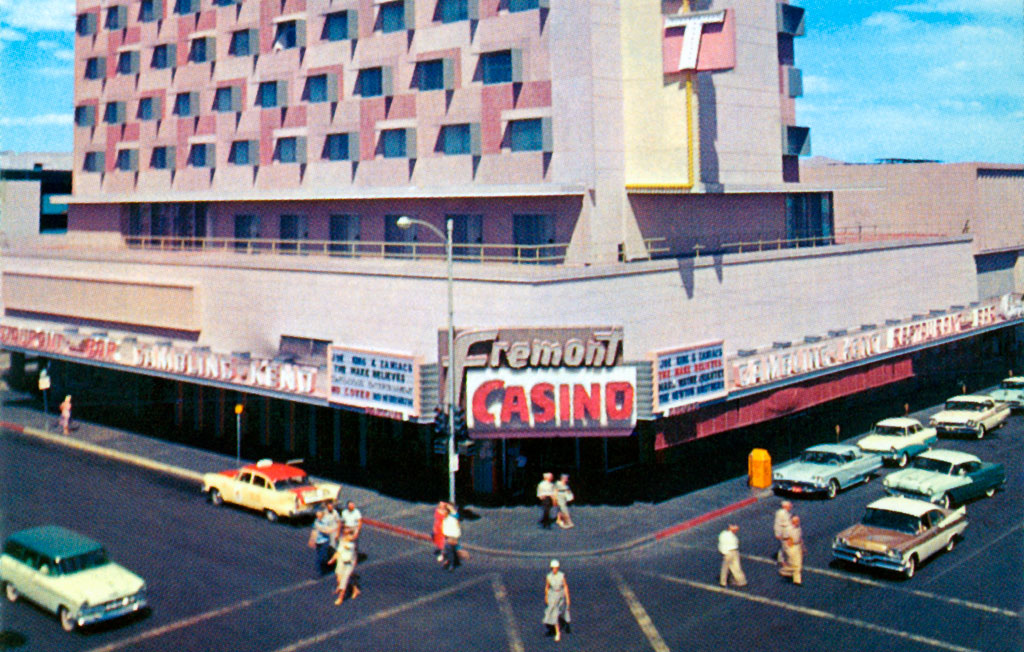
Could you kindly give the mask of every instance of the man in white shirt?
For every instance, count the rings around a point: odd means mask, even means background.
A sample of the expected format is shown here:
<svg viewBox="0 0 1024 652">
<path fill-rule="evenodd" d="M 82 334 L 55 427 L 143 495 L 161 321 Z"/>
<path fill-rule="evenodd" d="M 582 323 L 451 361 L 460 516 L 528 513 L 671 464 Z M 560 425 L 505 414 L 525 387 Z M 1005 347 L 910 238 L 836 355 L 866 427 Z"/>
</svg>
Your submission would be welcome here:
<svg viewBox="0 0 1024 652">
<path fill-rule="evenodd" d="M 729 574 L 732 574 L 735 585 L 741 587 L 746 585 L 747 581 L 740 564 L 739 547 L 739 541 L 736 534 L 740 527 L 735 524 L 730 524 L 727 529 L 721 532 L 718 539 L 718 550 L 723 555 L 723 559 L 720 572 L 720 585 L 724 587 L 728 585 Z"/>
<path fill-rule="evenodd" d="M 357 540 L 361 529 L 361 513 L 356 506 L 354 502 L 349 500 L 341 514 L 341 519 L 344 531 L 352 532 L 353 536 L 353 540 Z"/>
<path fill-rule="evenodd" d="M 542 506 L 542 517 L 539 523 L 544 529 L 550 529 L 553 520 L 549 514 L 554 504 L 555 494 L 555 486 L 553 480 L 553 473 L 548 472 L 543 474 L 543 480 L 538 484 L 536 495 Z"/>
<path fill-rule="evenodd" d="M 787 528 L 791 525 L 792 513 L 791 515 L 793 505 L 790 501 L 784 500 L 775 514 L 773 529 L 774 536 L 779 543 L 779 548 L 776 557 L 779 564 L 783 564 L 785 560 L 785 535 Z"/>
</svg>

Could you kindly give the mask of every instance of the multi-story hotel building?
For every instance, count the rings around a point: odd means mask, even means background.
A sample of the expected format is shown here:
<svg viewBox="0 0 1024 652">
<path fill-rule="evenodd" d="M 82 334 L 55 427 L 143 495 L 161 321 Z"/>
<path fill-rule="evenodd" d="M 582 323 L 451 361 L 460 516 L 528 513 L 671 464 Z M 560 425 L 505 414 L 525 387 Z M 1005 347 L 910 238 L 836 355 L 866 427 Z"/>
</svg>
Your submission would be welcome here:
<svg viewBox="0 0 1024 652">
<path fill-rule="evenodd" d="M 543 466 L 602 474 L 618 466 L 655 463 L 694 438 L 720 433 L 915 375 L 921 351 L 992 331 L 1001 346 L 1003 328 L 1019 321 L 1017 302 L 978 295 L 970 236 L 857 240 L 833 232 L 830 191 L 799 182 L 798 156 L 810 153 L 809 132 L 796 124 L 795 100 L 802 91 L 792 43 L 805 30 L 803 9 L 772 0 L 77 0 L 74 172 L 68 234 L 59 241 L 12 240 L 3 252 L 1 347 L 50 365 L 56 391 L 114 408 L 125 423 L 206 446 L 234 449 L 235 403 L 239 403 L 246 452 L 304 458 L 324 472 L 397 476 L 419 485 L 444 476 L 433 442 L 434 407 L 445 400 L 447 281 L 443 246 L 427 228 L 401 229 L 402 215 L 453 231 L 456 401 L 465 409 L 472 446 L 463 446 L 462 482 L 481 493 L 514 491 Z"/>
</svg>

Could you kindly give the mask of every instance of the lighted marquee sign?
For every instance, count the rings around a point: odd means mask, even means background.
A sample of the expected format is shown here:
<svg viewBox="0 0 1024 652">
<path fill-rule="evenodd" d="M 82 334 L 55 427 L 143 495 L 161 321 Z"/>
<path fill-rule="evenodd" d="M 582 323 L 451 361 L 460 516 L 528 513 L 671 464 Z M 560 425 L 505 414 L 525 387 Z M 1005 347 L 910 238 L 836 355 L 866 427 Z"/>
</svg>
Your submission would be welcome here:
<svg viewBox="0 0 1024 652">
<path fill-rule="evenodd" d="M 458 388 L 465 382 L 465 401 L 468 429 L 473 437 L 627 436 L 636 424 L 636 368 L 622 364 L 622 329 L 618 327 L 581 327 L 577 328 L 492 329 L 459 333 L 455 341 L 455 370 Z M 445 341 L 442 337 L 442 360 L 446 359 Z M 447 383 L 442 379 L 442 392 Z"/>
<path fill-rule="evenodd" d="M 110 364 L 127 368 L 157 371 L 179 376 L 303 395 L 324 396 L 326 392 L 320 386 L 317 368 L 297 364 L 218 353 L 172 343 L 144 343 L 132 338 L 113 338 L 48 331 L 10 326 L 0 326 L 0 345 Z"/>
<path fill-rule="evenodd" d="M 1024 310 L 1019 298 L 1007 295 L 960 311 L 901 324 L 886 328 L 833 338 L 809 344 L 742 357 L 737 356 L 730 359 L 729 385 L 730 389 L 745 389 L 866 359 L 907 348 L 924 344 L 1021 317 Z"/>
<path fill-rule="evenodd" d="M 329 352 L 330 384 L 329 401 L 344 405 L 363 409 L 368 413 L 386 417 L 406 420 L 420 415 L 419 395 L 419 361 L 411 355 L 391 354 L 344 347 L 332 346 Z"/>
<path fill-rule="evenodd" d="M 735 68 L 735 22 L 734 13 L 732 9 L 669 15 L 664 16 L 663 53 L 663 73 L 672 74 L 687 71 L 708 71 Z"/>
<path fill-rule="evenodd" d="M 728 393 L 725 376 L 725 367 L 723 355 L 723 342 L 719 340 L 655 353 L 656 387 L 655 411 L 667 415 L 678 414 L 701 403 L 723 397 Z"/>
</svg>

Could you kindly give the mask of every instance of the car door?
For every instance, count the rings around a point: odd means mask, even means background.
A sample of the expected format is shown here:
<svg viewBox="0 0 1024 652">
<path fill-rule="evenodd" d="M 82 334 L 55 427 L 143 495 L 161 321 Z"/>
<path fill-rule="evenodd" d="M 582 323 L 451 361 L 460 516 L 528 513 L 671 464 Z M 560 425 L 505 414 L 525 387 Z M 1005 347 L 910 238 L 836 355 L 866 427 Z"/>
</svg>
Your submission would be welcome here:
<svg viewBox="0 0 1024 652">
<path fill-rule="evenodd" d="M 928 512 L 922 516 L 922 520 L 928 529 L 928 537 L 922 546 L 921 561 L 931 556 L 944 546 L 948 538 L 947 534 L 938 534 L 938 524 L 942 521 L 943 517 L 942 512 L 936 509 Z"/>
<path fill-rule="evenodd" d="M 848 486 L 858 478 L 860 473 L 860 466 L 857 455 L 852 452 L 839 453 L 841 465 L 837 473 L 837 477 L 842 486 Z"/>
<path fill-rule="evenodd" d="M 251 471 L 242 471 L 236 477 L 231 489 L 231 501 L 237 504 L 248 507 L 253 507 L 251 491 L 251 485 L 253 474 Z"/>
<path fill-rule="evenodd" d="M 46 588 L 39 570 L 43 562 L 42 556 L 34 550 L 25 549 L 22 559 L 22 564 L 17 571 L 21 578 L 21 582 L 16 585 L 20 593 L 33 602 L 40 605 L 45 606 L 48 601 L 46 597 Z"/>
<path fill-rule="evenodd" d="M 258 509 L 275 508 L 275 497 L 276 493 L 273 487 L 273 483 L 266 477 L 259 473 L 254 473 L 251 488 L 251 494 L 254 507 Z"/>
<path fill-rule="evenodd" d="M 30 579 L 31 575 L 35 573 L 33 565 L 38 558 L 36 553 L 28 550 L 18 544 L 10 543 L 6 549 L 2 567 L 4 580 L 10 583 L 23 595 L 27 598 L 34 601 Z"/>
</svg>

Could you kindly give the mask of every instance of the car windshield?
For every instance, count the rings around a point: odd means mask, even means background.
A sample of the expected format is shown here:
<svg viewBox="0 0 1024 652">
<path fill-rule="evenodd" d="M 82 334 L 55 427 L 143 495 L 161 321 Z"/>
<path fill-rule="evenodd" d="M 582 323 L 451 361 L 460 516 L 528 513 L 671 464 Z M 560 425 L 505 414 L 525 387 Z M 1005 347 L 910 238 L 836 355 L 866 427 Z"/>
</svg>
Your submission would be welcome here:
<svg viewBox="0 0 1024 652">
<path fill-rule="evenodd" d="M 1009 381 L 1005 380 L 1000 383 L 1000 388 L 1010 390 L 1024 389 L 1024 381 Z"/>
<path fill-rule="evenodd" d="M 839 456 L 833 453 L 818 451 L 805 451 L 800 458 L 801 462 L 814 464 L 827 465 L 837 465 L 841 464 L 841 460 Z"/>
<path fill-rule="evenodd" d="M 918 469 L 944 474 L 949 474 L 952 466 L 951 462 L 923 457 L 916 457 L 912 463 L 912 467 Z"/>
<path fill-rule="evenodd" d="M 275 488 L 279 490 L 286 490 L 292 488 L 307 486 L 309 485 L 308 476 L 304 475 L 300 475 L 275 481 Z"/>
<path fill-rule="evenodd" d="M 900 436 L 904 434 L 905 430 L 903 426 L 896 426 L 876 424 L 873 429 L 873 434 L 884 435 L 891 435 Z"/>
<path fill-rule="evenodd" d="M 951 411 L 981 411 L 985 409 L 984 403 L 978 403 L 966 401 L 948 401 L 945 406 L 945 409 Z"/>
<path fill-rule="evenodd" d="M 76 556 L 63 559 L 58 562 L 58 569 L 59 573 L 65 575 L 103 566 L 110 562 L 105 550 L 101 549 L 97 549 L 92 551 Z"/>
<path fill-rule="evenodd" d="M 919 518 L 912 515 L 875 508 L 868 508 L 861 522 L 865 525 L 911 534 L 917 533 L 917 529 L 920 522 Z"/>
</svg>

